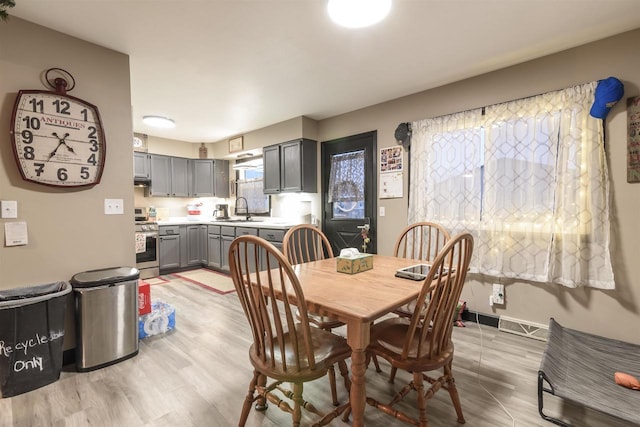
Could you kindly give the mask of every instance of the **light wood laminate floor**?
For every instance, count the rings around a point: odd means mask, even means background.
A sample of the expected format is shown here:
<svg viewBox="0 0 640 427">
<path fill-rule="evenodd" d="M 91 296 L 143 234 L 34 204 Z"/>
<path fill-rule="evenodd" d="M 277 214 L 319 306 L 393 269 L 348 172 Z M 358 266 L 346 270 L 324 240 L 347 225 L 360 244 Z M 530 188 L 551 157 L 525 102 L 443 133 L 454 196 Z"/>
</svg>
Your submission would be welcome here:
<svg viewBox="0 0 640 427">
<path fill-rule="evenodd" d="M 151 287 L 152 296 L 176 307 L 176 329 L 163 336 L 152 337 L 141 341 L 139 354 L 131 359 L 90 373 L 76 373 L 73 366 L 65 367 L 58 382 L 15 397 L 0 399 L 0 426 L 235 426 L 252 373 L 248 357 L 250 333 L 235 293 L 220 295 L 182 280 L 172 280 L 168 283 Z M 494 328 L 467 322 L 467 328 L 454 328 L 455 354 L 453 367 L 468 427 L 553 426 L 539 417 L 537 407 L 537 372 L 544 347 L 543 342 L 498 331 Z M 631 426 L 611 417 L 565 403 L 552 396 L 546 398 L 545 407 L 550 414 L 562 413 L 575 427 Z M 409 375 L 399 370 L 395 385 L 387 383 L 389 365 L 381 361 L 382 373 L 376 373 L 371 364 L 366 374 L 367 394 L 387 401 Z M 458 424 L 447 393 L 442 390 L 428 403 L 430 427 L 452 427 Z M 252 411 L 246 426 L 263 427 L 291 425 L 289 415 L 272 406 L 265 412 Z M 305 395 L 324 410 L 331 407 L 327 377 L 305 384 Z M 370 426 L 404 425 L 368 406 L 365 412 L 365 425 Z M 348 398 L 339 376 L 338 396 L 341 401 Z M 494 394 L 514 418 L 514 422 L 484 388 Z M 314 418 L 303 413 L 303 425 L 309 425 Z M 331 426 L 348 426 L 336 419 Z M 403 409 L 413 410 L 403 402 Z M 345 334 L 345 330 L 338 329 L 336 333 Z"/>
</svg>

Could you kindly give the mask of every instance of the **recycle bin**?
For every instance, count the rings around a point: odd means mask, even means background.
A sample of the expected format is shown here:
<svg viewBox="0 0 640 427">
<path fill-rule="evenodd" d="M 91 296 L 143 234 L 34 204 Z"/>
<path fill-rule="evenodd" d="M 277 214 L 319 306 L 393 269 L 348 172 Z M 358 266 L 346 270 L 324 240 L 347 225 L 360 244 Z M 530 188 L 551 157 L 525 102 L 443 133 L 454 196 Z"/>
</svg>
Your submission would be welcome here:
<svg viewBox="0 0 640 427">
<path fill-rule="evenodd" d="M 68 282 L 60 282 L 6 290 L 0 290 L 0 397 L 10 397 L 33 390 L 57 381 L 61 372 L 63 356 L 64 323 L 67 297 L 72 289 Z"/>
<path fill-rule="evenodd" d="M 138 354 L 138 288 L 139 270 L 131 267 L 116 267 L 77 273 L 70 281 L 74 291 L 76 313 L 76 369 L 81 372 L 95 370 L 130 358 Z"/>
</svg>

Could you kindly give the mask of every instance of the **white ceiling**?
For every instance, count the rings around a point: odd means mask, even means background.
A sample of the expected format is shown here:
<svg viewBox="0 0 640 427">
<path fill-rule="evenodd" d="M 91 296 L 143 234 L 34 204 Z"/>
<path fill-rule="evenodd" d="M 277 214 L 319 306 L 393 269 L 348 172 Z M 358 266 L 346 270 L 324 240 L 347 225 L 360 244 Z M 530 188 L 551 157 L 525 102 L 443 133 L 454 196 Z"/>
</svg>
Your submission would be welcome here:
<svg viewBox="0 0 640 427">
<path fill-rule="evenodd" d="M 194 142 L 214 142 L 299 116 L 306 116 L 318 120 L 474 76 L 640 27 L 639 0 L 395 0 L 388 18 L 376 27 L 355 30 L 338 27 L 329 21 L 325 0 L 18 0 L 9 14 L 130 55 L 134 131 L 165 138 Z M 173 118 L 177 125 L 174 130 L 158 130 L 147 127 L 141 121 L 143 115 L 161 115 Z"/>
</svg>

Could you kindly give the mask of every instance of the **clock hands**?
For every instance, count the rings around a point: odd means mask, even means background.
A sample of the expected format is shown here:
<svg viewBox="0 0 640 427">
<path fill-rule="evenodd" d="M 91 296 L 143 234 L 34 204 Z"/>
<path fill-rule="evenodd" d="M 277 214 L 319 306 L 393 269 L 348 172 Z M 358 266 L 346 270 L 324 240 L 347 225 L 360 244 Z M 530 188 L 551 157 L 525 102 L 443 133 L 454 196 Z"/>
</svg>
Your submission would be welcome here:
<svg viewBox="0 0 640 427">
<path fill-rule="evenodd" d="M 58 149 L 61 145 L 65 145 L 68 151 L 73 152 L 71 153 L 75 154 L 75 152 L 72 147 L 68 146 L 65 140 L 71 134 L 67 133 L 66 132 L 62 138 L 55 132 L 51 134 L 56 137 L 59 141 L 58 145 L 56 147 L 49 155 L 49 159 L 51 159 L 56 153 Z"/>
</svg>

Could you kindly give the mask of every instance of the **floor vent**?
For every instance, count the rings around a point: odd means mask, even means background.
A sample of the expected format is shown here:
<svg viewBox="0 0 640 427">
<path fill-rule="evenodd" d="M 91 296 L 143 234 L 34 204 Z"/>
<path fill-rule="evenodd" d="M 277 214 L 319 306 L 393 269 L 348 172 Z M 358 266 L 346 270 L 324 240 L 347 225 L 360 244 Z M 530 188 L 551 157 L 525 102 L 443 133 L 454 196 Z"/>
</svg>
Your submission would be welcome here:
<svg viewBox="0 0 640 427">
<path fill-rule="evenodd" d="M 498 329 L 501 331 L 515 334 L 539 340 L 546 341 L 548 336 L 548 327 L 549 326 L 512 318 L 500 316 L 498 324 Z"/>
</svg>

